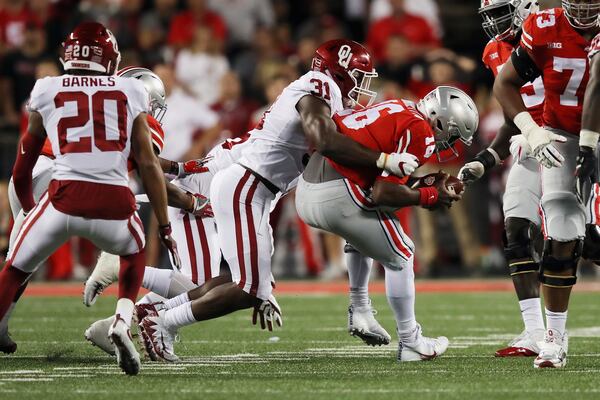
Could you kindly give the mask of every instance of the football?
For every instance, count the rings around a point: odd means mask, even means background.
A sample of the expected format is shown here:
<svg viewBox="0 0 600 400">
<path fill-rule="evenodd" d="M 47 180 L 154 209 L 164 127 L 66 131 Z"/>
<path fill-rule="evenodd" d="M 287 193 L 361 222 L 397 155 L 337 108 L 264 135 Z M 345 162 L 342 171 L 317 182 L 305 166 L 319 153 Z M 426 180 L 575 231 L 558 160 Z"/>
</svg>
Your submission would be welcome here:
<svg viewBox="0 0 600 400">
<path fill-rule="evenodd" d="M 412 188 L 419 188 L 433 186 L 438 180 L 442 179 L 444 173 L 440 170 L 439 172 L 428 174 L 421 177 L 417 178 L 416 182 L 413 183 Z M 457 194 L 461 194 L 464 190 L 465 187 L 463 182 L 457 178 L 449 174 L 446 184 L 447 189 L 451 192 Z"/>
</svg>

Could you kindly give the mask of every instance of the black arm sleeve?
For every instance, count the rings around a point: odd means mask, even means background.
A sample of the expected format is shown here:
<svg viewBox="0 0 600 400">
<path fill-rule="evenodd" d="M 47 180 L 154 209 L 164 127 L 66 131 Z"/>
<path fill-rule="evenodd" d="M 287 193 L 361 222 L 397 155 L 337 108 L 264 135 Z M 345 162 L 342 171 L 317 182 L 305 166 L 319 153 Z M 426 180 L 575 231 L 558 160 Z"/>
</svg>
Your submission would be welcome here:
<svg viewBox="0 0 600 400">
<path fill-rule="evenodd" d="M 516 71 L 521 78 L 526 81 L 530 82 L 534 80 L 541 75 L 541 71 L 539 70 L 537 66 L 526 51 L 520 46 L 518 46 L 511 55 L 511 60 Z"/>
</svg>

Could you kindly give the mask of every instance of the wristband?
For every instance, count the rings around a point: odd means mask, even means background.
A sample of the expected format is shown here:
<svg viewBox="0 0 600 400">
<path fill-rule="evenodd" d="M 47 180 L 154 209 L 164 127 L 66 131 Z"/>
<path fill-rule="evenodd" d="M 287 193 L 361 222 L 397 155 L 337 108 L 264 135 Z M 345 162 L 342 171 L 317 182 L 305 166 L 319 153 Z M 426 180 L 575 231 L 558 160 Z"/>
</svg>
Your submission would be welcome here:
<svg viewBox="0 0 600 400">
<path fill-rule="evenodd" d="M 170 161 L 170 173 L 173 175 L 178 175 L 179 171 L 179 163 L 178 163 L 174 161 Z"/>
<path fill-rule="evenodd" d="M 159 233 L 161 237 L 166 237 L 170 235 L 171 235 L 172 231 L 171 223 L 169 222 L 168 224 L 159 226 Z"/>
<path fill-rule="evenodd" d="M 591 130 L 585 129 L 581 129 L 580 133 L 579 146 L 584 146 L 592 148 L 593 150 L 596 149 L 600 135 L 600 133 Z"/>
<path fill-rule="evenodd" d="M 434 187 L 423 187 L 418 189 L 420 193 L 419 204 L 422 206 L 431 206 L 437 203 L 438 198 L 439 194 L 438 190 Z"/>
<path fill-rule="evenodd" d="M 491 148 L 487 148 L 479 153 L 475 156 L 474 161 L 479 161 L 483 165 L 486 172 L 491 168 L 497 165 L 501 162 L 500 158 L 498 154 L 495 150 Z"/>
<path fill-rule="evenodd" d="M 526 111 L 523 111 L 516 115 L 513 120 L 514 123 L 519 129 L 525 137 L 525 138 L 529 138 L 529 133 L 534 129 L 540 127 L 533 119 L 530 113 Z"/>
<path fill-rule="evenodd" d="M 387 162 L 388 154 L 382 152 L 376 162 L 376 164 L 377 168 L 384 169 Z"/>
</svg>

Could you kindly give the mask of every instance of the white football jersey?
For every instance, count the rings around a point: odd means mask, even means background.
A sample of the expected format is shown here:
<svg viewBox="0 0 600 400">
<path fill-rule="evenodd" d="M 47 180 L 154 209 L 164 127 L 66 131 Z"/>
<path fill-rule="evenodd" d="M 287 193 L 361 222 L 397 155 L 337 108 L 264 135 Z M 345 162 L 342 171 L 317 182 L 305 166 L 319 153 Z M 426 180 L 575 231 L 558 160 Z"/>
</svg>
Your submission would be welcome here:
<svg viewBox="0 0 600 400">
<path fill-rule="evenodd" d="M 128 186 L 127 160 L 130 154 L 132 125 L 134 120 L 140 113 L 149 112 L 149 96 L 140 80 L 113 76 L 91 76 L 63 75 L 56 77 L 49 77 L 38 80 L 31 93 L 28 105 L 29 110 L 39 112 L 43 118 L 43 123 L 55 157 L 53 179 L 60 180 L 76 180 L 124 186 Z"/>
<path fill-rule="evenodd" d="M 308 143 L 303 131 L 300 116 L 296 108 L 298 101 L 306 95 L 314 95 L 324 100 L 330 107 L 331 115 L 343 109 L 342 96 L 339 88 L 332 78 L 320 72 L 312 71 L 307 73 L 286 87 L 263 117 L 255 129 L 250 132 L 251 136 L 248 143 L 244 145 L 239 163 L 251 169 L 275 185 L 283 192 L 287 192 L 297 177 L 303 172 L 309 153 Z"/>
</svg>

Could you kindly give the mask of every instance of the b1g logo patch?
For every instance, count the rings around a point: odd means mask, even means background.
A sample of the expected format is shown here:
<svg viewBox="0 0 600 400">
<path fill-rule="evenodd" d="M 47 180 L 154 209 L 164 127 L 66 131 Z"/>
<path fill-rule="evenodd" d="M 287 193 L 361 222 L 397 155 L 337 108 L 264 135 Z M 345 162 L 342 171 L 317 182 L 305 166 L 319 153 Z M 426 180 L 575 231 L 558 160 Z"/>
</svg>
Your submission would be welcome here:
<svg viewBox="0 0 600 400">
<path fill-rule="evenodd" d="M 348 68 L 348 66 L 353 54 L 349 45 L 342 45 L 339 50 L 338 53 L 338 64 L 344 68 Z"/>
</svg>

